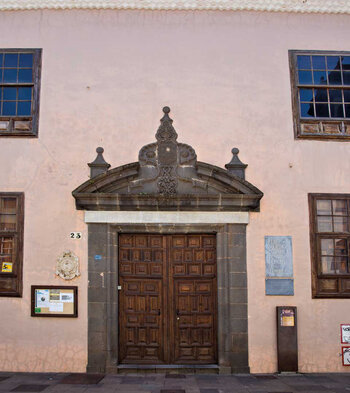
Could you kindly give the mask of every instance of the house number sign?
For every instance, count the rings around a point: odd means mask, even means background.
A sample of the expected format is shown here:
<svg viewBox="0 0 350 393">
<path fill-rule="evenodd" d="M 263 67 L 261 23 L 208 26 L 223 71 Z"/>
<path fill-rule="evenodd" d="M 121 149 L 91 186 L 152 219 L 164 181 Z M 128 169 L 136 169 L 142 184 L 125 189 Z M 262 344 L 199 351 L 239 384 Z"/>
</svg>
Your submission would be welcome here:
<svg viewBox="0 0 350 393">
<path fill-rule="evenodd" d="M 73 239 L 81 239 L 82 237 L 82 233 L 80 232 L 71 232 L 70 234 L 70 238 Z"/>
</svg>

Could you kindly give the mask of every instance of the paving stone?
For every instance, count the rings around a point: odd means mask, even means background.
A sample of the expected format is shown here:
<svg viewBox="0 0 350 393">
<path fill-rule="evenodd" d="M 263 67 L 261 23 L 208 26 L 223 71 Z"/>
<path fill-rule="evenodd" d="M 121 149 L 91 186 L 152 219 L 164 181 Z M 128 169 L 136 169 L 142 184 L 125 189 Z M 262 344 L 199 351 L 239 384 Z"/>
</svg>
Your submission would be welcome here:
<svg viewBox="0 0 350 393">
<path fill-rule="evenodd" d="M 160 393 L 186 393 L 186 391 L 182 389 L 164 389 L 160 390 Z"/>
<path fill-rule="evenodd" d="M 200 393 L 219 393 L 221 392 L 217 389 L 207 389 L 203 388 L 205 389 L 200 389 Z"/>
<path fill-rule="evenodd" d="M 46 388 L 50 386 L 48 385 L 27 384 L 22 384 L 11 390 L 11 392 L 40 392 L 46 389 Z"/>
<path fill-rule="evenodd" d="M 318 385 L 307 385 L 293 386 L 293 390 L 302 392 L 319 391 L 329 391 L 331 390 L 327 388 L 317 384 Z"/>
<path fill-rule="evenodd" d="M 104 374 L 97 374 L 79 373 L 75 373 L 73 374 L 69 374 L 57 383 L 62 384 L 77 384 L 81 385 L 96 384 L 101 381 L 104 377 Z"/>
</svg>

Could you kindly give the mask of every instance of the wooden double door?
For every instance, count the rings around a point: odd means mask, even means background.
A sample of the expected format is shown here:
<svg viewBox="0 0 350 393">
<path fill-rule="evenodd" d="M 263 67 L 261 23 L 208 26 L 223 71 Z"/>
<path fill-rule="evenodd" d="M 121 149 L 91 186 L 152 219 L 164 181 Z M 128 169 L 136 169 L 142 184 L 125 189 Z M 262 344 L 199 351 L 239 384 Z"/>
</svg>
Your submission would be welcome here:
<svg viewBox="0 0 350 393">
<path fill-rule="evenodd" d="M 119 363 L 134 364 L 212 364 L 217 362 L 217 302 L 216 263 L 216 235 L 204 234 L 178 235 L 122 234 L 119 238 L 119 296 Z"/>
</svg>

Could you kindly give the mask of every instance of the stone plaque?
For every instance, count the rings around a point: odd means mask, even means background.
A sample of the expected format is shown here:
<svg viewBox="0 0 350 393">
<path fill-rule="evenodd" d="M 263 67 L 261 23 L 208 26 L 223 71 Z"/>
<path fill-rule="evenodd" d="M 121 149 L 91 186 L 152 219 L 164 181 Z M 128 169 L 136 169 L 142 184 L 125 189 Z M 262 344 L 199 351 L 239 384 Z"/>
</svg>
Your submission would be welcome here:
<svg viewBox="0 0 350 393">
<path fill-rule="evenodd" d="M 265 236 L 265 255 L 266 277 L 293 277 L 292 245 L 292 240 L 291 236 Z"/>
<path fill-rule="evenodd" d="M 294 294 L 294 280 L 292 279 L 266 279 L 265 282 L 266 295 L 283 296 L 293 296 Z"/>
</svg>

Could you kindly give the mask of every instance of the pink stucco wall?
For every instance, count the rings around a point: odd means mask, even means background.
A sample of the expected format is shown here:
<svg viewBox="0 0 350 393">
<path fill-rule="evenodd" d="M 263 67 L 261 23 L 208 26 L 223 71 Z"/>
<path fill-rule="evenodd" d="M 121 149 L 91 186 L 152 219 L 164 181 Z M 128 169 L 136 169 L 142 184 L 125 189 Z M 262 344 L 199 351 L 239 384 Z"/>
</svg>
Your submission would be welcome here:
<svg viewBox="0 0 350 393">
<path fill-rule="evenodd" d="M 0 298 L 1 331 L 0 350 L 0 370 L 41 371 L 85 371 L 87 356 L 87 229 L 82 212 L 76 211 L 71 191 L 88 178 L 87 162 L 94 160 L 97 145 L 105 148 L 105 158 L 113 167 L 136 160 L 139 148 L 153 140 L 163 105 L 169 105 L 180 141 L 195 147 L 199 160 L 222 166 L 231 160 L 230 148 L 239 147 L 242 161 L 249 164 L 246 178 L 264 192 L 260 213 L 253 213 L 248 228 L 249 355 L 251 372 L 273 372 L 277 369 L 275 318 L 275 305 L 293 305 L 299 308 L 299 366 L 301 372 L 349 371 L 341 365 L 339 323 L 350 323 L 349 300 L 312 300 L 311 281 L 307 192 L 349 193 L 350 144 L 345 142 L 296 141 L 293 134 L 287 49 L 349 50 L 350 17 L 343 15 L 315 15 L 233 12 L 71 11 L 0 12 L 0 35 L 3 48 L 43 48 L 42 88 L 38 139 L 1 138 L 0 173 L 0 191 L 25 191 L 24 282 L 23 299 Z M 55 258 L 66 249 L 71 249 L 80 257 L 82 275 L 73 284 L 79 286 L 79 319 L 30 318 L 30 284 L 63 284 L 62 280 L 54 277 Z M 264 235 L 290 235 L 293 239 L 295 297 L 266 297 L 264 290 L 265 269 Z M 83 240 L 69 239 L 69 231 L 83 231 Z"/>
</svg>

